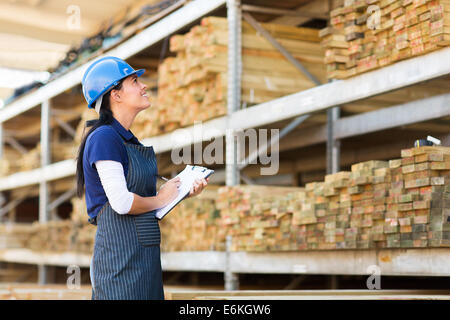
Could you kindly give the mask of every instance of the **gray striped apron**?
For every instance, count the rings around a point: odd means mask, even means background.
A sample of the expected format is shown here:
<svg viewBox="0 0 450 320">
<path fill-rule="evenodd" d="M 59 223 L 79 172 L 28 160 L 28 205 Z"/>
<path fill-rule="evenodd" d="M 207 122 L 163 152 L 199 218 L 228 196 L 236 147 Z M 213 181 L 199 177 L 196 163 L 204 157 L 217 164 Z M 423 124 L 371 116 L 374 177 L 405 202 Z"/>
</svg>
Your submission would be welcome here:
<svg viewBox="0 0 450 320">
<path fill-rule="evenodd" d="M 95 239 L 94 250 L 91 266 L 92 299 L 99 300 L 111 300 L 115 299 L 128 300 L 164 299 L 160 253 L 160 232 L 158 222 L 153 211 L 138 215 L 121 215 L 114 211 L 107 201 L 96 218 L 97 228 Z M 156 187 L 157 167 L 155 154 L 152 147 L 141 146 L 129 143 L 125 143 L 128 155 L 129 165 L 126 179 L 128 190 L 141 196 L 147 197 L 156 195 Z"/>
</svg>

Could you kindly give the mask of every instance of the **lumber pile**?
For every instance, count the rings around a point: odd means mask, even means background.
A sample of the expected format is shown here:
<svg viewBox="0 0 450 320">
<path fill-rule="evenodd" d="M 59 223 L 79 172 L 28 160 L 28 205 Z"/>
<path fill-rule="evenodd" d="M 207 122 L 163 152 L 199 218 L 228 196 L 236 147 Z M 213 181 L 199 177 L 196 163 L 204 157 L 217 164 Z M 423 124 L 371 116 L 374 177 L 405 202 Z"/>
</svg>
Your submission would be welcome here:
<svg viewBox="0 0 450 320">
<path fill-rule="evenodd" d="M 74 142 L 78 147 L 81 143 L 83 136 L 89 131 L 90 127 L 86 127 L 86 121 L 91 120 L 98 119 L 98 116 L 94 110 L 86 108 L 81 114 L 81 119 L 76 129 L 76 133 L 74 138 Z"/>
<path fill-rule="evenodd" d="M 201 121 L 226 114 L 227 101 L 227 83 L 228 27 L 226 18 L 208 17 L 201 20 L 201 25 L 193 27 L 186 35 L 174 35 L 170 40 L 170 49 L 177 56 L 165 59 L 158 69 L 158 90 L 157 103 L 158 113 L 151 119 L 161 132 L 166 132 Z M 285 95 L 313 87 L 313 83 L 309 80 L 280 54 L 267 40 L 260 35 L 248 24 L 243 21 L 242 50 L 243 59 L 242 86 L 242 101 L 244 106 L 264 102 Z M 318 78 L 325 80 L 325 71 L 322 64 L 323 52 L 319 42 L 318 31 L 313 29 L 300 28 L 271 24 L 262 24 L 293 56 L 303 63 L 308 70 Z"/>
<path fill-rule="evenodd" d="M 450 246 L 450 147 L 421 147 L 401 150 L 401 159 L 386 161 L 375 160 L 358 163 L 351 166 L 351 171 L 343 171 L 325 176 L 325 181 L 308 183 L 304 188 L 290 187 L 244 186 L 222 187 L 217 190 L 216 200 L 205 206 L 194 198 L 189 205 L 178 207 L 176 211 L 163 220 L 163 242 L 178 244 L 174 246 L 164 246 L 165 251 L 198 250 L 205 247 L 223 250 L 227 234 L 232 236 L 232 250 L 237 251 L 333 250 L 338 249 L 407 248 Z M 198 230 L 195 225 L 201 217 L 210 217 L 211 211 L 218 211 L 219 217 L 212 220 L 203 220 L 216 225 L 215 234 L 206 236 L 205 228 Z M 197 231 L 202 237 L 193 240 Z M 169 228 L 164 224 L 170 221 Z"/>
<path fill-rule="evenodd" d="M 75 197 L 71 199 L 72 207 L 73 207 L 71 215 L 71 228 L 69 238 L 70 236 L 70 250 L 89 254 L 93 251 L 96 229 L 96 227 L 87 222 L 88 219 L 86 203 L 84 196 L 81 198 Z"/>
<path fill-rule="evenodd" d="M 224 251 L 225 234 L 220 232 L 219 226 L 216 222 L 219 216 L 215 203 L 218 188 L 215 186 L 208 186 L 208 188 L 200 195 L 195 198 L 187 198 L 174 208 L 170 214 L 160 221 L 161 239 L 161 249 L 166 252 L 173 251 L 207 251 L 211 250 Z"/>
<path fill-rule="evenodd" d="M 353 164 L 350 171 L 343 171 L 325 176 L 324 181 L 308 183 L 305 187 L 240 186 L 226 187 L 209 186 L 200 196 L 182 201 L 171 213 L 160 222 L 163 251 L 192 251 L 225 250 L 226 236 L 232 235 L 232 251 L 275 251 L 403 248 L 450 247 L 450 147 L 429 146 L 401 150 L 401 158 L 385 161 L 374 160 Z M 38 250 L 61 252 L 74 251 L 88 254 L 92 252 L 96 228 L 88 224 L 84 199 L 73 198 L 73 212 L 70 220 L 52 221 L 45 224 L 36 223 L 22 230 L 20 226 L 9 227 L 0 224 L 1 246 L 9 236 L 15 236 L 10 245 Z"/>
<path fill-rule="evenodd" d="M 64 252 L 71 251 L 88 254 L 92 253 L 94 243 L 96 227 L 90 225 L 87 221 L 87 211 L 84 198 L 80 199 L 75 197 L 71 201 L 73 208 L 71 219 L 52 221 L 44 223 L 36 222 L 27 226 L 27 231 L 26 236 L 20 246 L 26 248 L 36 251 L 41 251 Z"/>
<path fill-rule="evenodd" d="M 3 151 L 3 155 L 0 159 L 0 176 L 6 176 L 11 174 L 20 170 L 20 166 L 17 160 L 18 159 L 23 155 L 18 151 L 12 148 L 5 146 L 4 147 Z"/>
<path fill-rule="evenodd" d="M 15 223 L 5 223 L 0 225 L 0 249 L 22 248 L 27 246 L 29 238 L 34 231 L 34 227 L 29 224 Z"/>
<path fill-rule="evenodd" d="M 320 31 L 322 46 L 326 49 L 324 61 L 329 79 L 343 79 L 403 60 L 437 50 L 450 44 L 450 1 L 446 0 L 345 0 L 344 5 L 330 11 L 330 25 Z"/>
<path fill-rule="evenodd" d="M 435 247 L 450 245 L 450 224 L 448 220 L 450 213 L 450 148 L 438 147 L 419 147 L 421 148 L 406 149 L 401 151 L 401 159 L 391 161 L 390 166 L 396 175 L 395 184 L 392 189 L 393 205 L 398 215 L 391 214 L 389 223 L 394 227 L 388 239 L 388 247 L 424 247 L 428 246 Z"/>
<path fill-rule="evenodd" d="M 389 161 L 370 161 L 354 164 L 349 172 L 342 171 L 325 177 L 325 181 L 309 183 L 303 189 L 287 188 L 285 195 L 277 194 L 273 188 L 241 186 L 237 187 L 225 187 L 219 190 L 217 206 L 221 211 L 221 227 L 233 236 L 233 250 L 263 251 L 272 250 L 316 250 L 349 249 L 435 247 L 450 245 L 450 162 L 450 148 L 440 147 L 422 147 L 402 150 L 402 158 Z"/>
<path fill-rule="evenodd" d="M 131 131 L 139 138 L 144 138 L 153 136 L 158 135 L 164 132 L 164 119 L 160 119 L 159 109 L 158 108 L 156 96 L 152 91 L 147 91 L 151 103 L 150 107 L 140 112 L 135 119 L 131 128 Z M 168 126 L 168 131 L 171 131 Z"/>
<path fill-rule="evenodd" d="M 303 197 L 303 188 L 256 186 L 236 186 L 234 187 L 223 187 L 218 190 L 217 207 L 220 211 L 220 230 L 226 231 L 226 235 L 232 235 L 232 251 L 268 251 L 291 250 L 296 249 L 293 245 L 291 229 L 292 215 L 297 196 Z"/>
<path fill-rule="evenodd" d="M 60 221 L 50 221 L 46 223 L 42 223 L 36 222 L 32 224 L 33 228 L 33 231 L 28 240 L 27 248 L 36 251 L 44 251 L 61 252 L 70 251 L 70 237 L 69 237 L 71 226 L 71 220 L 62 220 Z"/>
<path fill-rule="evenodd" d="M 76 156 L 77 146 L 72 142 L 63 142 L 53 141 L 51 144 L 51 161 L 56 162 L 68 159 L 74 159 Z M 40 141 L 36 147 L 31 150 L 27 153 L 23 155 L 17 160 L 19 167 L 19 171 L 26 171 L 38 168 L 41 166 L 41 152 Z"/>
</svg>

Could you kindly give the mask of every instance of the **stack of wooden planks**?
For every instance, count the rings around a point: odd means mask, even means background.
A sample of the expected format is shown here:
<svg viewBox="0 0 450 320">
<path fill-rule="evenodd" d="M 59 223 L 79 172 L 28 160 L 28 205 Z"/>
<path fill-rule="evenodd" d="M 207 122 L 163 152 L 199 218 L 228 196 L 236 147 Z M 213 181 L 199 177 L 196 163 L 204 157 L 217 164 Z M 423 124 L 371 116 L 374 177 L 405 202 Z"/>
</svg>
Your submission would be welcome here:
<svg viewBox="0 0 450 320">
<path fill-rule="evenodd" d="M 27 238 L 21 246 L 36 251 L 68 252 L 70 251 L 90 254 L 92 253 L 96 229 L 97 228 L 87 222 L 87 211 L 84 196 L 82 199 L 75 197 L 71 201 L 73 207 L 71 219 L 60 220 L 43 223 L 36 222 L 28 226 Z"/>
<path fill-rule="evenodd" d="M 97 119 L 98 119 L 98 115 L 93 109 L 89 109 L 87 108 L 82 112 L 81 117 L 81 119 L 75 131 L 76 131 L 74 139 L 75 145 L 78 146 L 81 144 L 82 139 L 87 132 L 89 131 L 90 127 L 86 127 L 86 121 Z"/>
<path fill-rule="evenodd" d="M 10 147 L 4 146 L 2 158 L 1 156 L 0 161 L 0 176 L 6 176 L 15 172 L 21 171 L 20 170 L 20 166 L 17 160 L 18 159 L 23 155 L 18 151 Z"/>
<path fill-rule="evenodd" d="M 388 223 L 392 226 L 388 241 L 388 247 L 407 247 L 446 246 L 450 245 L 450 224 L 448 220 L 450 213 L 450 148 L 428 147 L 401 150 L 401 159 L 389 161 L 394 181 L 391 186 L 392 210 Z"/>
<path fill-rule="evenodd" d="M 72 224 L 70 220 L 63 220 L 59 221 L 51 221 L 44 223 L 36 222 L 32 224 L 33 228 L 33 232 L 28 240 L 27 248 L 36 251 L 44 251 L 61 252 L 70 251 L 71 247 L 70 244 L 70 232 Z"/>
<path fill-rule="evenodd" d="M 305 187 L 242 186 L 224 187 L 210 186 L 198 197 L 186 199 L 161 221 L 162 251 L 192 251 L 225 250 L 226 236 L 232 235 L 232 251 L 272 251 L 394 248 L 417 248 L 450 246 L 450 147 L 429 146 L 401 150 L 401 158 L 385 161 L 374 160 L 353 164 L 350 171 L 343 171 L 325 176 L 325 181 L 308 183 Z M 36 250 L 63 252 L 62 251 L 92 252 L 96 228 L 86 222 L 86 209 L 84 199 L 73 198 L 72 220 L 54 221 L 43 224 L 35 223 L 31 229 L 27 228 L 28 240 L 20 236 L 20 232 L 0 224 L 2 239 L 12 234 L 16 237 L 11 243 L 17 247 L 23 246 Z"/>
<path fill-rule="evenodd" d="M 322 44 L 325 49 L 325 61 L 328 79 L 344 79 L 358 74 L 394 63 L 398 61 L 433 51 L 450 44 L 450 1 L 446 0 L 345 0 L 344 5 L 335 9 L 330 12 L 330 25 L 326 28 L 321 30 Z"/>
<path fill-rule="evenodd" d="M 6 148 L 3 156 L 0 160 L 0 175 L 9 175 L 17 172 L 35 169 L 40 167 L 41 159 L 40 142 L 36 147 L 23 154 L 11 148 Z M 72 158 L 75 158 L 76 150 L 76 146 L 71 142 L 52 142 L 51 152 L 52 162 L 60 161 Z"/>
<path fill-rule="evenodd" d="M 226 235 L 232 235 L 232 251 L 268 251 L 291 250 L 296 249 L 293 240 L 291 229 L 293 212 L 298 206 L 297 200 L 304 198 L 303 188 L 287 187 L 257 186 L 237 186 L 233 187 L 223 187 L 218 190 L 217 207 L 220 211 L 220 229 L 226 232 Z"/>
<path fill-rule="evenodd" d="M 22 248 L 28 246 L 28 242 L 30 238 L 34 231 L 34 227 L 32 225 L 23 223 L 5 223 L 0 225 L 0 249 Z"/>
<path fill-rule="evenodd" d="M 160 117 L 160 111 L 157 104 L 156 99 L 156 95 L 151 91 L 147 91 L 150 100 L 151 106 L 148 108 L 140 112 L 135 119 L 131 128 L 131 131 L 139 138 L 137 139 L 145 138 L 161 134 L 165 132 L 166 128 L 164 125 L 164 119 Z M 170 128 L 168 126 L 167 129 L 169 131 Z"/>
<path fill-rule="evenodd" d="M 216 204 L 221 214 L 221 229 L 233 236 L 233 249 L 253 251 L 284 250 L 312 250 L 429 247 L 450 246 L 450 170 L 450 148 L 442 147 L 421 147 L 402 150 L 402 158 L 389 161 L 368 161 L 352 165 L 350 173 L 344 171 L 326 176 L 325 181 L 309 183 L 303 188 L 285 188 L 281 193 L 279 188 L 254 186 L 225 187 L 220 189 Z"/>
<path fill-rule="evenodd" d="M 211 250 L 224 251 L 225 234 L 220 232 L 218 223 L 219 213 L 216 207 L 215 202 L 218 186 L 208 186 L 208 188 L 195 198 L 189 198 L 184 200 L 171 211 L 160 223 L 160 227 L 162 235 L 161 244 L 161 250 L 166 251 L 206 251 Z"/>
<path fill-rule="evenodd" d="M 177 56 L 165 59 L 158 69 L 158 94 L 156 103 L 158 112 L 153 119 L 161 132 L 166 132 L 171 130 L 225 114 L 227 106 L 228 27 L 226 18 L 208 17 L 201 20 L 201 25 L 193 27 L 186 35 L 174 35 L 170 40 L 170 49 Z M 242 32 L 242 57 L 243 61 L 242 76 L 242 104 L 249 105 L 264 102 L 288 94 L 310 88 L 315 85 L 281 55 L 267 40 L 260 35 L 248 24 L 243 21 Z M 325 80 L 325 71 L 322 64 L 323 54 L 317 30 L 270 24 L 261 24 L 265 29 L 313 74 L 321 80 Z"/>
<path fill-rule="evenodd" d="M 68 159 L 74 159 L 76 156 L 77 146 L 72 142 L 61 142 L 53 141 L 51 144 L 51 161 L 56 162 Z M 18 160 L 19 170 L 22 171 L 26 171 L 38 168 L 41 166 L 41 148 L 39 142 L 36 147 L 31 150 L 27 153 L 21 156 Z"/>
<path fill-rule="evenodd" d="M 81 198 L 75 197 L 71 199 L 72 207 L 71 220 L 70 241 L 70 250 L 73 251 L 85 253 L 92 253 L 93 251 L 94 242 L 96 230 L 96 227 L 88 223 L 88 218 L 85 198 L 84 196 Z"/>
</svg>

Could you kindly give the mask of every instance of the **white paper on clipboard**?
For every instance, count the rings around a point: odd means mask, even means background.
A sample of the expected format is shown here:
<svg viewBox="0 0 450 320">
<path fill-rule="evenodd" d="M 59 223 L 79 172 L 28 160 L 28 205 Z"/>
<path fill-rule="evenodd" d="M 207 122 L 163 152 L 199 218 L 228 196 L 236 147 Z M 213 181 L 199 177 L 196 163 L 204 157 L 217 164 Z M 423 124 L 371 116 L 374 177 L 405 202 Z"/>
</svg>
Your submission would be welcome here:
<svg viewBox="0 0 450 320">
<path fill-rule="evenodd" d="M 176 176 L 180 178 L 181 185 L 180 186 L 178 195 L 172 202 L 165 206 L 159 209 L 157 209 L 155 214 L 156 218 L 160 220 L 167 214 L 182 200 L 188 195 L 193 184 L 196 179 L 206 178 L 210 176 L 215 171 L 210 169 L 200 166 L 187 165 L 185 169 Z"/>
</svg>

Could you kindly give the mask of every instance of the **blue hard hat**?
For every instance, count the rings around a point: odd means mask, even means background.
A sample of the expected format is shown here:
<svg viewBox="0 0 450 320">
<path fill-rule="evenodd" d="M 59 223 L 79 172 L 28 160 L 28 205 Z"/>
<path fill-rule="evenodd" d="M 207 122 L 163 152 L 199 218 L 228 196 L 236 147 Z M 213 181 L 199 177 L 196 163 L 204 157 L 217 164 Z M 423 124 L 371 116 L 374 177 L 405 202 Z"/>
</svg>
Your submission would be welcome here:
<svg viewBox="0 0 450 320">
<path fill-rule="evenodd" d="M 136 74 L 139 78 L 145 71 L 145 69 L 134 70 L 128 63 L 121 59 L 113 56 L 108 56 L 97 60 L 90 65 L 85 72 L 82 81 L 82 88 L 83 94 L 88 104 L 88 108 L 94 108 L 95 102 L 99 98 L 109 90 L 118 84 L 119 81 L 131 75 Z"/>
</svg>

